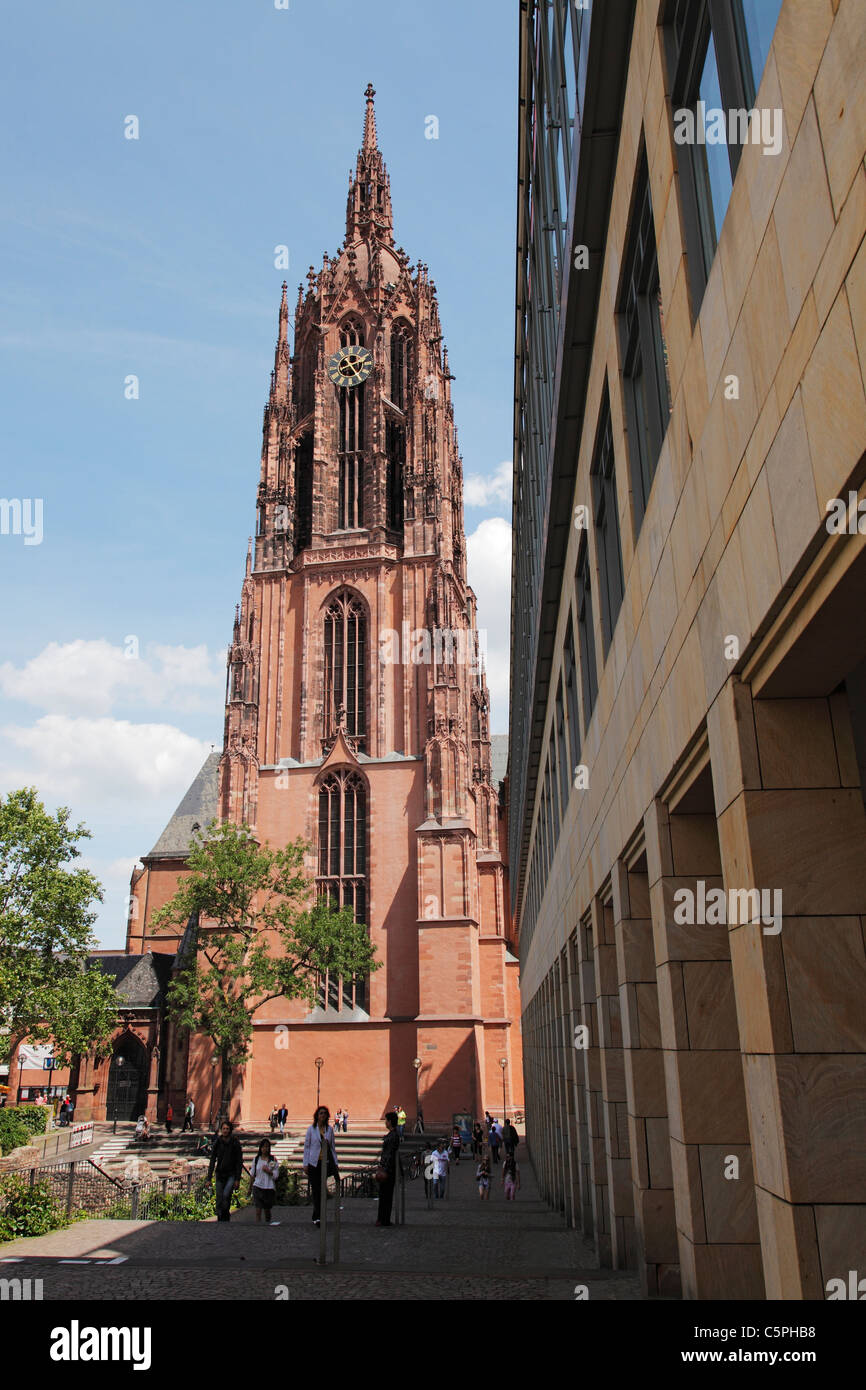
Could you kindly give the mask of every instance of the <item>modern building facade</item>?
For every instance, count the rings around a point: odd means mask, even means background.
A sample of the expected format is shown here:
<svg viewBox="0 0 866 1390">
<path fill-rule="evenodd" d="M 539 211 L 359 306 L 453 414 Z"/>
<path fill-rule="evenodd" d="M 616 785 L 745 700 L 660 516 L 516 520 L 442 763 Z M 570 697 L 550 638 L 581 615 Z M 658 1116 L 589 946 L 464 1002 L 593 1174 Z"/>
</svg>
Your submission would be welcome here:
<svg viewBox="0 0 866 1390">
<path fill-rule="evenodd" d="M 512 952 L 503 796 L 506 739 L 490 736 L 489 697 L 477 639 L 475 597 L 467 582 L 460 457 L 435 286 L 424 263 L 415 265 L 395 242 L 389 177 L 378 145 L 372 87 L 368 87 L 362 146 L 349 187 L 344 242 L 299 289 L 290 348 L 288 295 L 283 285 L 275 360 L 264 420 L 255 541 L 251 542 L 229 651 L 223 750 L 209 758 L 166 830 L 132 878 L 128 952 L 177 952 L 177 940 L 151 931 L 151 920 L 183 875 L 192 835 L 215 818 L 249 824 L 260 840 L 279 847 L 299 837 L 312 847 L 308 866 L 320 893 L 352 909 L 369 930 L 382 967 L 367 980 L 321 979 L 318 1008 L 274 999 L 256 1014 L 252 1057 L 235 1077 L 233 1119 L 262 1123 L 274 1104 L 287 1103 L 291 1123 L 308 1123 L 317 1095 L 317 1058 L 321 1058 L 321 1098 L 348 1108 L 355 1124 L 380 1119 L 390 1101 L 414 1113 L 416 1078 L 427 1123 L 501 1107 L 504 1070 L 508 1110 L 523 1107 L 517 960 Z M 163 1050 L 159 1104 L 193 1094 L 200 1116 L 209 1112 L 213 1080 L 209 1040 L 175 1036 Z"/>
<path fill-rule="evenodd" d="M 521 0 L 521 22 L 509 853 L 520 952 L 528 1133 L 545 1196 L 594 1239 L 602 1263 L 639 1268 L 646 1293 L 701 1298 L 824 1299 L 828 1282 L 861 1265 L 866 1244 L 866 540 L 866 170 L 866 9 L 856 0 Z"/>
</svg>

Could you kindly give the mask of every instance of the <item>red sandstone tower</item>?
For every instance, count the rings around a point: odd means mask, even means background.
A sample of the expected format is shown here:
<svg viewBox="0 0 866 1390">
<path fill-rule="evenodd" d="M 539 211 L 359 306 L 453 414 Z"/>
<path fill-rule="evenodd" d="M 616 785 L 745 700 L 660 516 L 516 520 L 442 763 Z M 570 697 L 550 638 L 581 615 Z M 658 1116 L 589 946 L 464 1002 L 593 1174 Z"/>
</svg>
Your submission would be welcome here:
<svg viewBox="0 0 866 1390">
<path fill-rule="evenodd" d="M 275 1000 L 256 1016 L 253 1054 L 235 1089 L 237 1118 L 252 1123 L 285 1099 L 294 1121 L 307 1121 L 315 1100 L 316 1056 L 323 1058 L 322 1096 L 333 1108 L 345 1104 L 356 1123 L 379 1118 L 390 1101 L 414 1110 L 415 1058 L 420 1059 L 419 1088 L 427 1122 L 449 1122 L 455 1112 L 501 1111 L 504 1058 L 509 1109 L 523 1104 L 516 959 L 510 954 L 504 823 L 493 761 L 504 776 L 504 739 L 490 739 L 488 691 L 478 650 L 474 594 L 467 584 L 461 468 L 435 284 L 394 242 L 389 179 L 377 141 L 372 86 L 367 86 L 363 143 L 348 192 L 345 242 L 298 291 L 292 354 L 285 283 L 269 398 L 265 408 L 255 543 L 250 546 L 229 655 L 223 753 L 210 759 L 134 883 L 129 950 L 167 949 L 168 943 L 148 936 L 147 918 L 174 888 L 191 824 L 206 822 L 210 795 L 220 818 L 248 822 L 263 841 L 281 845 L 299 835 L 310 844 L 317 885 L 367 924 L 383 967 L 367 981 L 324 978 L 316 1010 Z M 209 1043 L 195 1037 L 168 1083 L 171 1092 L 190 1086 L 206 1110 Z"/>
</svg>

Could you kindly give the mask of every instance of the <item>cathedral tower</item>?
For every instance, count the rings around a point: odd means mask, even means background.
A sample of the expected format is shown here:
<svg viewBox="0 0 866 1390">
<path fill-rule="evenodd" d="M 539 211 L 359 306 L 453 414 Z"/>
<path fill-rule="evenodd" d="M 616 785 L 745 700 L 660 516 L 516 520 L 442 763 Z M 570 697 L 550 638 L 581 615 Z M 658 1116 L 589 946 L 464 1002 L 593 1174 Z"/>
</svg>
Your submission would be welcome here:
<svg viewBox="0 0 866 1390">
<path fill-rule="evenodd" d="M 358 1119 L 376 1119 L 390 1100 L 410 1106 L 417 1057 L 421 1100 L 429 1121 L 500 1104 L 504 1059 L 510 1088 L 519 1084 L 517 964 L 510 952 L 503 817 L 497 781 L 489 729 L 489 699 L 476 627 L 475 598 L 467 583 L 461 464 L 451 397 L 451 376 L 433 280 L 395 243 L 390 181 L 378 143 L 372 85 L 367 87 L 362 144 L 349 183 L 344 241 L 299 288 L 291 342 L 287 286 L 283 284 L 273 373 L 265 411 L 254 539 L 250 544 L 228 655 L 224 743 L 215 787 L 219 817 L 252 825 L 260 840 L 281 845 L 299 835 L 310 844 L 317 885 L 367 924 L 384 967 L 367 981 L 322 979 L 316 1011 L 274 1000 L 256 1018 L 253 1062 L 243 1070 L 239 1118 L 262 1118 L 285 1093 L 293 1118 L 307 1116 L 316 1054 L 325 1058 L 330 1104 L 347 1104 Z M 277 1046 L 278 1029 L 288 1030 L 288 1048 Z"/>
</svg>

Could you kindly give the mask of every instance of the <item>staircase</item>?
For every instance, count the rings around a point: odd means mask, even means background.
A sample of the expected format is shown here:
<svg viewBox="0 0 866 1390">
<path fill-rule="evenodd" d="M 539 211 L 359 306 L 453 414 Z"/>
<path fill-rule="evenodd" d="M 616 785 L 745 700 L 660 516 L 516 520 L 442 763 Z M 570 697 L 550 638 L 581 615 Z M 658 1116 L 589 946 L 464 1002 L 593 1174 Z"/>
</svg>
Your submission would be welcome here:
<svg viewBox="0 0 866 1390">
<path fill-rule="evenodd" d="M 96 1125 L 92 1161 L 115 1177 L 119 1174 L 123 1160 L 130 1156 L 140 1157 L 148 1163 L 158 1178 L 166 1177 L 173 1159 L 191 1159 L 203 1157 L 195 1152 L 202 1132 L 166 1134 L 162 1126 L 153 1126 L 150 1140 L 145 1144 L 133 1143 L 135 1125 L 131 1122 L 118 1122 L 115 1134 L 113 1123 L 104 1122 Z M 381 1122 L 374 1122 L 367 1128 L 358 1127 L 334 1137 L 341 1172 L 347 1174 L 377 1166 L 385 1132 Z M 268 1127 L 234 1130 L 241 1143 L 246 1167 L 250 1167 L 262 1138 L 270 1138 L 273 1156 L 293 1169 L 302 1168 L 305 1130 L 288 1131 L 282 1140 L 277 1133 L 272 1136 Z M 424 1137 L 406 1134 L 400 1151 L 404 1158 L 426 1142 Z"/>
<path fill-rule="evenodd" d="M 115 1134 L 113 1124 L 106 1123 L 96 1126 L 94 1151 L 91 1156 L 92 1161 L 113 1176 L 119 1175 L 122 1161 L 130 1156 L 139 1157 L 148 1163 L 158 1178 L 168 1177 L 172 1161 L 179 1158 L 190 1160 L 203 1156 L 196 1154 L 195 1150 L 201 1136 L 195 1132 L 180 1133 L 176 1129 L 170 1136 L 160 1127 L 152 1128 L 150 1140 L 146 1143 L 133 1143 L 135 1124 L 130 1122 L 118 1122 Z"/>
<path fill-rule="evenodd" d="M 380 1122 L 367 1128 L 360 1127 L 335 1135 L 335 1145 L 341 1172 L 346 1174 L 377 1166 L 381 1151 L 385 1130 Z M 291 1168 L 301 1168 L 303 1160 L 304 1138 L 306 1130 L 287 1133 L 284 1139 L 271 1135 L 269 1129 L 236 1131 L 244 1149 L 245 1162 L 249 1165 L 262 1138 L 270 1139 L 274 1156 L 281 1162 L 287 1162 Z M 410 1151 L 424 1143 L 424 1136 L 411 1137 L 406 1134 L 401 1149 L 401 1154 Z"/>
</svg>

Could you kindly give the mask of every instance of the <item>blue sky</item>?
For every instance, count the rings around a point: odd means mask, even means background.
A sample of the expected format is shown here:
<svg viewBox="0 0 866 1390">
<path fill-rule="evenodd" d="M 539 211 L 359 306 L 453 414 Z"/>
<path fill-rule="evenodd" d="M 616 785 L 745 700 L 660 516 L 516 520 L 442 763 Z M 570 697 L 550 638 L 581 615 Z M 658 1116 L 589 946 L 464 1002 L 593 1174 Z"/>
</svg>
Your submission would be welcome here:
<svg viewBox="0 0 866 1390">
<path fill-rule="evenodd" d="M 105 945 L 122 944 L 129 869 L 152 845 L 212 743 L 222 742 L 225 653 L 254 514 L 264 404 L 272 362 L 281 280 L 289 280 L 291 311 L 299 281 L 343 240 L 347 180 L 362 136 L 365 85 L 375 84 L 379 141 L 390 171 L 397 243 L 428 263 L 439 292 L 465 476 L 471 579 L 479 594 L 479 625 L 488 629 L 494 730 L 507 729 L 507 659 L 513 346 L 517 1 L 293 0 L 281 11 L 269 0 L 152 0 L 146 5 L 41 2 L 6 10 L 0 74 L 0 144 L 5 186 L 0 213 L 0 447 L 3 498 L 42 501 L 42 543 L 0 534 L 4 618 L 0 662 L 0 791 L 35 783 L 49 806 L 67 804 L 93 831 L 87 858 L 107 888 L 96 931 Z M 289 247 L 290 270 L 274 269 L 274 247 Z M 128 115 L 139 117 L 140 139 L 123 138 Z M 139 400 L 124 399 L 124 380 L 139 377 Z M 429 115 L 439 117 L 439 139 L 424 138 Z"/>
</svg>

